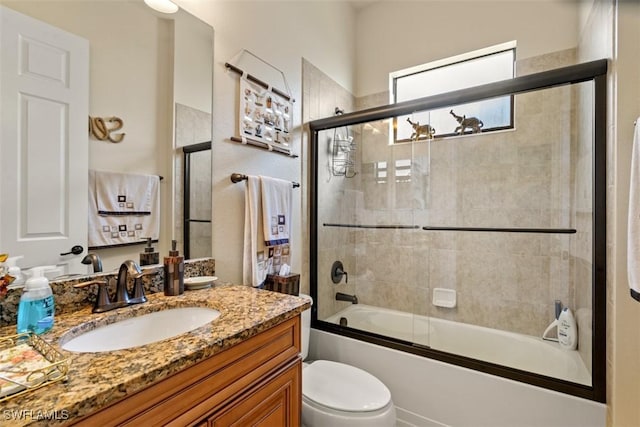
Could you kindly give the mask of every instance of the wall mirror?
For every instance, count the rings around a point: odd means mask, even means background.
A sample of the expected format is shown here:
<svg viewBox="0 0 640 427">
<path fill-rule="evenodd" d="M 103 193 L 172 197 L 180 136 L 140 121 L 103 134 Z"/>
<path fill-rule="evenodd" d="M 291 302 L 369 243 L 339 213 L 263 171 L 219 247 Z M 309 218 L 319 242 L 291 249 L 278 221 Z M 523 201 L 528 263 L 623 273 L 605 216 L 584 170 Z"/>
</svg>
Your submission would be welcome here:
<svg viewBox="0 0 640 427">
<path fill-rule="evenodd" d="M 183 148 L 211 141 L 212 116 L 213 28 L 184 10 L 171 14 L 161 14 L 147 7 L 142 0 L 122 1 L 87 1 L 1 1 L 1 5 L 89 41 L 89 116 L 94 117 L 119 117 L 122 121 L 122 128 L 116 132 L 126 134 L 121 142 L 102 141 L 86 136 L 89 148 L 87 166 L 89 170 L 151 174 L 162 176 L 160 195 L 161 205 L 160 233 L 156 248 L 162 257 L 169 250 L 172 238 L 177 240 L 179 249 L 183 251 L 182 201 L 184 197 L 183 164 Z M 137 260 L 143 245 L 93 249 L 100 255 L 106 270 L 114 268 L 126 258 Z M 210 163 L 196 162 L 205 166 L 190 168 L 191 179 L 200 182 L 210 182 Z M 210 219 L 210 206 L 199 206 L 199 218 Z M 206 243 L 197 250 L 198 256 L 211 256 Z M 20 253 L 25 256 L 23 267 L 31 267 L 29 253 Z M 82 259 L 87 252 L 87 242 L 83 242 L 84 252 L 76 257 Z M 210 185 L 198 185 L 197 190 L 210 189 Z M 56 258 L 50 263 L 61 263 Z"/>
</svg>

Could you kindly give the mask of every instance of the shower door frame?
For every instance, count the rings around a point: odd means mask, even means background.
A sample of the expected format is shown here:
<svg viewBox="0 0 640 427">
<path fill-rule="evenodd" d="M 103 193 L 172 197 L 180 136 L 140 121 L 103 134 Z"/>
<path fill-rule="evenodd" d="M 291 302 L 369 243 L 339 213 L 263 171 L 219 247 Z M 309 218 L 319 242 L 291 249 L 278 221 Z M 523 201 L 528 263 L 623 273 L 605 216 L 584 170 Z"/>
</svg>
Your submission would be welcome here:
<svg viewBox="0 0 640 427">
<path fill-rule="evenodd" d="M 349 337 L 495 375 L 600 402 L 606 402 L 606 173 L 607 59 L 602 59 L 470 88 L 399 103 L 382 106 L 308 122 L 310 137 L 309 181 L 310 259 L 310 292 L 315 302 L 312 307 L 312 328 Z M 593 185 L 592 298 L 593 304 L 592 333 L 592 385 L 588 386 L 466 357 L 323 321 L 318 319 L 318 273 L 317 269 L 318 253 L 318 212 L 319 132 L 335 128 L 360 124 L 410 114 L 416 111 L 429 110 L 502 96 L 513 95 L 560 86 L 576 84 L 593 80 Z"/>
</svg>

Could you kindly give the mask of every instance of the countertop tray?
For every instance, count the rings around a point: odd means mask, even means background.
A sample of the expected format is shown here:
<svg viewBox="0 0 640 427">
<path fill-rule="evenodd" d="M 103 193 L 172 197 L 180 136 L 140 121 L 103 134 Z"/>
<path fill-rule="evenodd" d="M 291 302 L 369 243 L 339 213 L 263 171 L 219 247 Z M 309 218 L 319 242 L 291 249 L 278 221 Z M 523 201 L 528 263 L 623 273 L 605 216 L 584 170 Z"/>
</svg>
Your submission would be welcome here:
<svg viewBox="0 0 640 427">
<path fill-rule="evenodd" d="M 65 357 L 37 335 L 31 332 L 27 332 L 0 338 L 0 402 L 4 401 L 61 380 L 66 380 L 71 359 Z"/>
</svg>

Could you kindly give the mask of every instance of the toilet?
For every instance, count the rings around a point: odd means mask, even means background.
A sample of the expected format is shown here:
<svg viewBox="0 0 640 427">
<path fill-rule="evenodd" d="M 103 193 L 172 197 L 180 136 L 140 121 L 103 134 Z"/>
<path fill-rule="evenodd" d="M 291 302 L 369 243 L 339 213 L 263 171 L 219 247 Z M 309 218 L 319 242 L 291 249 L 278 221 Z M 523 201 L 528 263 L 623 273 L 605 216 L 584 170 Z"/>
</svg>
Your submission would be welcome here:
<svg viewBox="0 0 640 427">
<path fill-rule="evenodd" d="M 396 423 L 396 413 L 389 389 L 378 379 L 364 370 L 346 364 L 324 360 L 317 360 L 310 363 L 303 362 L 302 380 L 302 426 L 310 427 L 394 427 Z M 302 312 L 302 351 L 301 355 L 304 362 L 308 355 L 311 313 L 309 309 Z M 300 297 L 305 298 L 313 302 L 310 296 L 300 293 Z"/>
</svg>

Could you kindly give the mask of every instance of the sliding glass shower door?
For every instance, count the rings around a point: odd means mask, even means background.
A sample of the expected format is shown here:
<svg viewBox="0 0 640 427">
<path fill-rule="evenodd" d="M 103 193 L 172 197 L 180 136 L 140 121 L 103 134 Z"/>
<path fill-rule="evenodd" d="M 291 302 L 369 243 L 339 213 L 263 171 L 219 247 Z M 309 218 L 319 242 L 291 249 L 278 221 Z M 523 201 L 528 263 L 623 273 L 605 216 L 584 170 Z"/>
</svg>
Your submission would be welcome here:
<svg viewBox="0 0 640 427">
<path fill-rule="evenodd" d="M 314 122 L 312 222 L 312 293 L 316 298 L 313 326 L 450 362 L 595 399 L 602 397 L 604 342 L 595 338 L 604 332 L 604 194 L 603 83 L 594 77 L 604 65 L 593 63 L 584 68 L 564 69 L 545 75 L 462 91 L 475 101 L 492 92 L 512 99 L 515 128 L 485 133 L 470 128 L 442 137 L 418 133 L 408 142 L 398 143 L 397 122 L 408 120 L 415 124 L 435 107 L 464 113 L 464 96 L 456 93 L 454 103 L 447 104 L 447 94 L 414 102 L 416 109 L 401 104 Z M 349 158 L 353 161 L 351 177 L 334 173 L 336 130 L 348 128 L 351 137 Z M 557 306 L 570 311 L 576 323 L 570 332 L 579 345 L 570 349 L 559 339 L 556 318 Z M 336 264 L 346 273 L 334 281 Z M 452 117 L 451 132 L 458 126 Z M 582 71 L 584 79 L 573 78 Z"/>
</svg>

